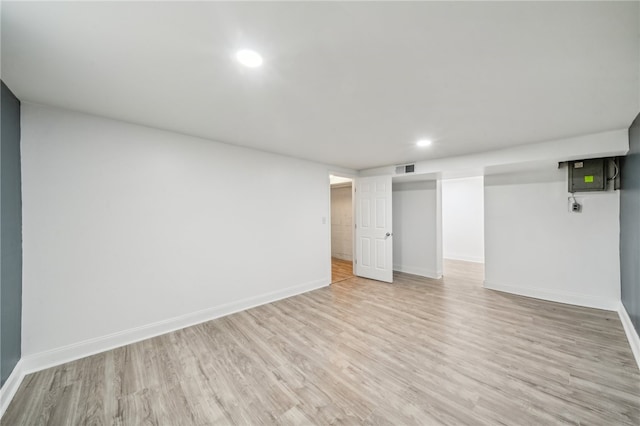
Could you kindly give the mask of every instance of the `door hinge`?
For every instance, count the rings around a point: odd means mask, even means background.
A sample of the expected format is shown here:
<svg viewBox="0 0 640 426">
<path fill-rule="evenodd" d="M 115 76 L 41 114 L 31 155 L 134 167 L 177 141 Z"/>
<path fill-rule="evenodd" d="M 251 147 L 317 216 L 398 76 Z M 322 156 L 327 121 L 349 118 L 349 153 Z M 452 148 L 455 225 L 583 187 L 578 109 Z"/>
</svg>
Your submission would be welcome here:
<svg viewBox="0 0 640 426">
<path fill-rule="evenodd" d="M 354 224 L 355 229 L 357 229 L 357 224 Z"/>
<path fill-rule="evenodd" d="M 355 261 L 355 264 L 357 264 L 357 258 Z"/>
</svg>

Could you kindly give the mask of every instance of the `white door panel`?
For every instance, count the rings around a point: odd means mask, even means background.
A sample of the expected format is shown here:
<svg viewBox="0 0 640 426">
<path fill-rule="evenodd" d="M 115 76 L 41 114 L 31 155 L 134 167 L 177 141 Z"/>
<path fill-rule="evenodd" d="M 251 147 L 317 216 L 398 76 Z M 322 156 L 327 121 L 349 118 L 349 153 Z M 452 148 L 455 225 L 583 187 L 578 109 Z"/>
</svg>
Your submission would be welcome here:
<svg viewBox="0 0 640 426">
<path fill-rule="evenodd" d="M 392 182 L 390 176 L 379 177 L 359 178 L 355 181 L 356 189 L 355 193 L 356 201 L 356 275 L 387 282 L 393 282 L 392 205 Z"/>
</svg>

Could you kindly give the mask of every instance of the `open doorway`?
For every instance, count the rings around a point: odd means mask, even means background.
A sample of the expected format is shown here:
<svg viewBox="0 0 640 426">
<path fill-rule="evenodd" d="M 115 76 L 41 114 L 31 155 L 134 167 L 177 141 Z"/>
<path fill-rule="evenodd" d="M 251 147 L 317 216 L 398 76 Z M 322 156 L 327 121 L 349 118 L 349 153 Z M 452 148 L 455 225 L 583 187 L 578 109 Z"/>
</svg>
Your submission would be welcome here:
<svg viewBox="0 0 640 426">
<path fill-rule="evenodd" d="M 442 277 L 442 244 L 440 202 L 440 187 L 437 176 L 425 174 L 421 175 L 405 175 L 393 177 L 392 193 L 393 217 L 393 271 L 415 275 L 428 278 L 438 279 Z"/>
<path fill-rule="evenodd" d="M 331 209 L 331 264 L 332 268 L 331 283 L 339 282 L 353 277 L 353 258 L 354 254 L 353 233 L 353 180 L 349 178 L 332 175 L 330 175 L 330 189 L 331 195 L 330 199 Z"/>
<path fill-rule="evenodd" d="M 441 181 L 442 199 L 442 227 L 443 269 L 444 275 L 457 275 L 467 276 L 484 280 L 484 181 L 483 176 L 476 177 L 453 179 L 446 179 Z"/>
</svg>

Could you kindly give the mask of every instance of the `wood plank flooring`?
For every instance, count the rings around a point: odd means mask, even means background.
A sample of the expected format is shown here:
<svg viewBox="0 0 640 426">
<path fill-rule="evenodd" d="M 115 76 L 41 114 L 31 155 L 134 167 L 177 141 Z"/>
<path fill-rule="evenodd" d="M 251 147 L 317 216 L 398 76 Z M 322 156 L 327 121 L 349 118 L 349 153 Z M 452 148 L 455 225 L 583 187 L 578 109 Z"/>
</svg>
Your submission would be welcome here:
<svg viewBox="0 0 640 426">
<path fill-rule="evenodd" d="M 332 266 L 332 284 L 341 281 L 354 277 L 353 272 L 353 263 L 350 261 L 346 261 L 333 257 L 331 258 Z"/>
<path fill-rule="evenodd" d="M 563 424 L 640 425 L 640 375 L 616 313 L 548 302 L 482 289 L 478 266 L 447 262 L 443 280 L 432 280 L 397 272 L 394 285 L 353 277 L 324 288 L 32 374 L 26 377 L 2 420 L 2 425 L 170 425 L 345 424 L 434 425 L 440 424 L 495 425 Z"/>
</svg>

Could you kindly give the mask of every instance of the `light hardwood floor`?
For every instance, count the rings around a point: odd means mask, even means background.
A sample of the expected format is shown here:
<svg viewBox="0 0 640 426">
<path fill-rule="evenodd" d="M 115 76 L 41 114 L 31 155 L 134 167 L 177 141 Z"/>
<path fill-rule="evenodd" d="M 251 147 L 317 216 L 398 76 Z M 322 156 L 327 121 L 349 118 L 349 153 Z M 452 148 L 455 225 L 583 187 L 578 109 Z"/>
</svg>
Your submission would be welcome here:
<svg viewBox="0 0 640 426">
<path fill-rule="evenodd" d="M 22 384 L 3 419 L 2 425 L 159 424 L 163 425 L 256 424 L 478 424 L 497 425 L 559 424 L 640 425 L 640 376 L 616 313 L 547 302 L 482 289 L 480 266 L 447 261 L 443 280 L 431 280 L 398 272 L 392 285 L 354 277 L 324 288 L 29 375 Z"/>
<path fill-rule="evenodd" d="M 346 261 L 333 257 L 331 258 L 332 266 L 332 284 L 341 281 L 354 277 L 353 272 L 353 263 L 350 261 Z"/>
</svg>

